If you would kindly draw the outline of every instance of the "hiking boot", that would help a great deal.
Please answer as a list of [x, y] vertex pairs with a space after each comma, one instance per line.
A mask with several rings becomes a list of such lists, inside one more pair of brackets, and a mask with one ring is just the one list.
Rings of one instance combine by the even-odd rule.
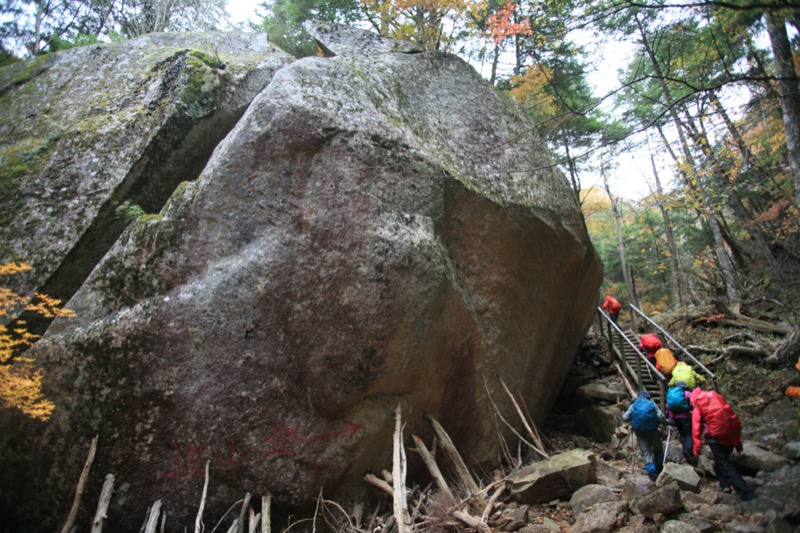
[[722, 487], [719, 489], [719, 493], [720, 492], [728, 494], [732, 494], [733, 492], [733, 491], [732, 487], [728, 486], [726, 487]]
[[741, 500], [745, 502], [754, 500], [756, 497], [753, 491], [749, 490], [744, 492], [741, 495]]

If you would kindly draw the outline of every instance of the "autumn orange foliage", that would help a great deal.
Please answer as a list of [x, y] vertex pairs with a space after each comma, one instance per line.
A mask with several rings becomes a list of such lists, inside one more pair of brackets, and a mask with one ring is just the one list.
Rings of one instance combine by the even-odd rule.
[[[31, 345], [38, 337], [27, 330], [25, 323], [19, 320], [11, 331], [5, 323], [22, 312], [32, 312], [47, 318], [76, 316], [72, 310], [59, 308], [61, 301], [36, 292], [32, 297], [20, 295], [6, 287], [0, 286], [0, 317], [4, 323], [0, 325], [0, 402], [6, 407], [18, 408], [26, 415], [39, 420], [48, 420], [56, 406], [42, 395], [42, 376], [40, 371], [34, 368], [32, 359], [23, 355], [15, 357], [17, 353]], [[11, 262], [0, 265], [0, 276], [8, 276], [32, 269], [29, 265], [22, 263]]]
[[514, 35], [531, 35], [532, 31], [529, 20], [526, 19], [522, 22], [515, 23], [511, 21], [512, 16], [515, 10], [515, 5], [509, 1], [495, 13], [488, 17], [488, 27], [495, 44], [498, 44], [505, 39]]

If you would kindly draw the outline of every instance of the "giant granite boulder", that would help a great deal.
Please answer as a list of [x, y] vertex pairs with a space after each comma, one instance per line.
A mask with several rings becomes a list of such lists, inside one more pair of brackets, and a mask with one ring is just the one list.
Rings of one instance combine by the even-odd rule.
[[431, 439], [429, 415], [441, 423], [471, 467], [496, 460], [500, 443], [496, 409], [510, 422], [518, 420], [504, 384], [541, 424], [553, 403], [593, 316], [601, 272], [575, 198], [530, 124], [465, 62], [448, 54], [417, 51], [370, 35], [349, 47], [347, 37], [368, 35], [355, 30], [328, 27], [327, 57], [304, 58], [281, 68], [216, 150], [198, 179], [179, 185], [160, 214], [140, 217], [130, 225], [69, 303], [78, 318], [56, 320], [32, 352], [45, 370], [47, 395], [59, 406], [50, 422], [40, 425], [6, 413], [3, 422], [16, 436], [0, 442], [2, 510], [19, 518], [45, 501], [58, 517], [66, 515], [90, 439], [99, 434], [98, 449], [85, 498], [93, 502], [107, 472], [118, 480], [108, 519], [119, 531], [139, 528], [148, 504], [160, 498], [171, 523], [192, 527], [202, 491], [204, 464], [211, 462], [205, 523], [216, 520], [247, 491], [256, 496], [270, 492], [277, 506], [303, 507], [320, 496], [345, 499], [365, 490], [364, 473], [390, 467], [395, 408], [400, 404], [407, 433]]

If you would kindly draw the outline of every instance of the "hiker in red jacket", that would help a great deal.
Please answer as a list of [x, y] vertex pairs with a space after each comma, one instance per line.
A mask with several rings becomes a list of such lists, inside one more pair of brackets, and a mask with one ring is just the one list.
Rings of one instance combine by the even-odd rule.
[[601, 309], [609, 314], [609, 316], [615, 324], [617, 324], [619, 315], [622, 308], [621, 304], [615, 298], [610, 295], [606, 295], [605, 299], [602, 305]]
[[655, 335], [651, 333], [646, 333], [641, 336], [638, 348], [655, 367], [657, 363], [655, 356], [655, 353], [662, 348], [662, 344], [659, 338]]
[[699, 455], [704, 438], [713, 454], [713, 467], [722, 491], [729, 492], [731, 488], [739, 492], [742, 501], [748, 501], [755, 498], [754, 492], [744, 480], [730, 459], [733, 450], [742, 451], [743, 447], [741, 439], [741, 423], [739, 419], [723, 396], [714, 391], [705, 391], [698, 387], [692, 393], [690, 400], [693, 406], [692, 419], [693, 450], [695, 457]]

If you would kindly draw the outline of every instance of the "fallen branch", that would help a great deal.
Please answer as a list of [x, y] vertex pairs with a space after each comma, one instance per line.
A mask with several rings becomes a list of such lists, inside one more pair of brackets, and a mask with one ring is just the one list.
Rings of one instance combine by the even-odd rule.
[[76, 519], [85, 485], [95, 456], [99, 435], [96, 435], [92, 440], [85, 464], [77, 485], [74, 500], [66, 521], [60, 533], [69, 533], [73, 526]]
[[98, 505], [92, 524], [91, 533], [101, 533], [102, 531], [104, 521], [107, 517], [107, 509], [110, 503], [113, 493], [114, 479], [114, 475], [109, 473], [106, 477], [102, 488], [100, 497], [98, 501]]
[[614, 364], [618, 374], [621, 378], [627, 389], [632, 398], [637, 396], [636, 390], [633, 386], [625, 373], [618, 362], [615, 362]]
[[202, 517], [204, 510], [206, 502], [207, 493], [209, 481], [209, 475], [210, 461], [207, 461], [205, 467], [205, 477], [203, 490], [200, 505], [196, 519], [195, 524], [195, 533], [201, 533], [202, 529]]
[[450, 499], [455, 499], [450, 488], [444, 478], [433, 456], [427, 448], [422, 440], [415, 435], [412, 435], [417, 451], [421, 457], [432, 477], [434, 482], [439, 490], [449, 496]]
[[487, 391], [487, 396], [490, 402], [494, 408], [496, 416], [502, 421], [505, 425], [519, 440], [532, 449], [536, 448], [535, 444], [530, 442], [515, 429], [513, 425], [509, 423], [501, 413], [500, 410], [494, 401], [489, 391], [488, 386], [485, 382], [484, 385]]
[[270, 522], [271, 518], [271, 502], [272, 498], [270, 493], [262, 497], [261, 528], [261, 533], [271, 533], [271, 526]]
[[532, 439], [537, 443], [538, 447], [533, 447], [533, 450], [542, 457], [549, 460], [549, 455], [544, 450], [544, 446], [538, 433], [531, 428], [518, 403], [502, 379], [501, 383], [504, 389], [511, 400], [519, 416]]
[[714, 364], [725, 358], [732, 356], [743, 356], [756, 358], [767, 357], [771, 354], [761, 347], [753, 347], [736, 345], [725, 348], [724, 352], [709, 363]]
[[487, 533], [492, 533], [492, 529], [488, 525], [477, 518], [463, 511], [457, 510], [453, 512], [453, 516], [468, 526], [473, 528], [480, 532]]
[[403, 444], [401, 414], [401, 407], [399, 403], [395, 410], [395, 431], [394, 435], [393, 468], [392, 474], [394, 495], [393, 498], [393, 507], [398, 529], [398, 533], [405, 533], [410, 532], [411, 522], [408, 511], [405, 486], [406, 472], [407, 466], [405, 449]]
[[237, 522], [237, 533], [244, 533], [245, 518], [247, 515], [251, 498], [250, 492], [246, 492], [243, 502], [241, 510]]
[[158, 520], [160, 513], [162, 503], [161, 500], [157, 500], [153, 505], [150, 510], [149, 517], [147, 521], [144, 533], [155, 533], [156, 528], [158, 524]]
[[494, 492], [487, 502], [487, 506], [483, 513], [481, 518], [482, 522], [487, 522], [491, 514], [493, 508], [495, 504], [506, 488], [506, 486], [504, 482], [500, 476], [496, 474], [495, 479], [495, 483], [498, 485]]
[[370, 473], [369, 473], [364, 476], [365, 481], [374, 486], [384, 491], [390, 496], [394, 499], [394, 493], [392, 487], [385, 481]]
[[432, 417], [428, 417], [439, 440], [443, 451], [450, 461], [467, 494], [475, 497], [476, 502], [479, 506], [481, 511], [485, 508], [486, 502], [480, 493], [480, 489], [476, 482], [472, 476], [458, 451], [454, 445], [451, 439], [442, 426]]

